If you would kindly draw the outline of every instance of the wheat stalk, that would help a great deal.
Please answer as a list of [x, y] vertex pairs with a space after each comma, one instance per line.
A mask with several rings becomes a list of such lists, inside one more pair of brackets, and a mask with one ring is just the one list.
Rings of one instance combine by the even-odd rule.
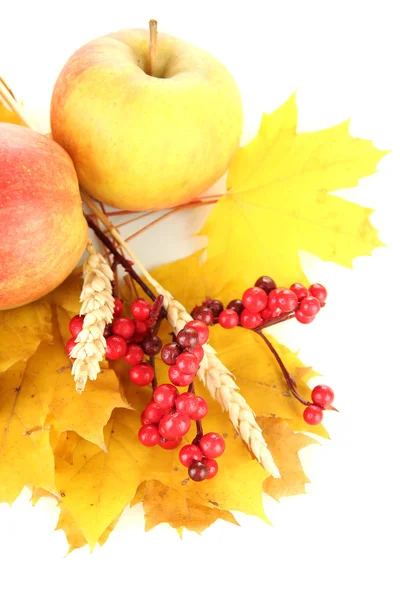
[[80, 298], [81, 304], [80, 314], [84, 316], [83, 327], [76, 339], [76, 343], [70, 354], [71, 358], [75, 358], [72, 369], [76, 385], [76, 389], [79, 393], [83, 392], [88, 378], [95, 381], [100, 370], [100, 362], [105, 354], [106, 342], [104, 335], [104, 330], [107, 323], [111, 323], [113, 318], [114, 304], [111, 282], [115, 276], [104, 257], [96, 250], [89, 240], [87, 247], [89, 256], [83, 265], [83, 273], [84, 277], [82, 290]]
[[[231, 420], [235, 428], [259, 462], [265, 469], [275, 477], [280, 477], [279, 471], [268, 448], [267, 444], [263, 437], [261, 429], [256, 421], [254, 413], [241, 394], [232, 374], [216, 356], [216, 351], [208, 344], [203, 345], [204, 357], [200, 365], [198, 375], [214, 399], [218, 401], [223, 409], [228, 411]], [[98, 217], [121, 247], [125, 249], [144, 277], [164, 299], [164, 307], [167, 312], [167, 317], [176, 335], [192, 318], [183, 305], [179, 302], [151, 276], [107, 217], [84, 192], [83, 198], [92, 213]]]

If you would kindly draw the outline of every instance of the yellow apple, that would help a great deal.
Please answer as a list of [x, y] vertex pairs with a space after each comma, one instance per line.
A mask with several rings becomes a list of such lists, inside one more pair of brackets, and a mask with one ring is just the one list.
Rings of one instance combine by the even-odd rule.
[[130, 210], [159, 209], [187, 203], [214, 183], [227, 169], [239, 144], [243, 125], [243, 110], [239, 90], [232, 76], [220, 62], [204, 50], [165, 34], [158, 34], [157, 50], [151, 76], [149, 73], [149, 34], [145, 29], [131, 29], [110, 34], [92, 41], [82, 47], [68, 60], [56, 82], [51, 102], [51, 126], [54, 139], [67, 150], [73, 161], [81, 184], [91, 195], [108, 204]]
[[82, 206], [77, 178], [71, 159], [63, 149], [51, 139], [19, 125], [0, 123], [0, 310], [12, 308], [31, 302], [43, 296], [55, 288], [69, 275], [80, 259], [87, 241], [87, 224], [82, 212]]

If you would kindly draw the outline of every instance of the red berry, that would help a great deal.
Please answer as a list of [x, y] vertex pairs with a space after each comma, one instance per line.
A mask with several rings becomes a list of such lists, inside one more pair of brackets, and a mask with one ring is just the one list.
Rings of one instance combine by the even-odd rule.
[[196, 420], [200, 420], [204, 418], [207, 414], [208, 412], [208, 404], [202, 397], [198, 396], [196, 396], [198, 404], [197, 408], [195, 411], [191, 411], [190, 415], [191, 419]]
[[238, 325], [239, 321], [239, 317], [238, 313], [231, 309], [226, 309], [221, 312], [218, 318], [219, 324], [224, 328], [229, 329], [233, 328]]
[[[209, 337], [209, 330], [207, 326], [201, 321], [197, 320], [193, 320], [185, 325], [184, 330], [194, 329], [198, 335], [198, 344], [202, 345], [206, 343]], [[178, 343], [180, 343], [178, 339]]]
[[299, 309], [295, 311], [295, 316], [298, 321], [303, 324], [307, 324], [311, 323], [314, 319], [316, 317], [312, 316], [308, 316], [306, 315]]
[[244, 308], [242, 301], [239, 299], [234, 299], [236, 300], [232, 300], [227, 306], [227, 309], [232, 310], [234, 310], [240, 317], [240, 315]]
[[204, 350], [201, 345], [196, 345], [191, 351], [196, 357], [199, 364], [202, 360], [204, 356]]
[[129, 364], [133, 365], [137, 365], [143, 361], [144, 355], [143, 349], [138, 345], [136, 344], [131, 344], [127, 346], [127, 351], [124, 357], [126, 362]]
[[118, 298], [115, 298], [114, 301], [114, 309], [113, 316], [116, 317], [120, 316], [123, 312], [124, 306], [122, 300]]
[[277, 288], [272, 290], [268, 296], [268, 306], [267, 304], [268, 309], [272, 312], [278, 308], [277, 297], [278, 291], [282, 290], [284, 288]]
[[139, 441], [146, 446], [154, 446], [158, 444], [160, 440], [160, 435], [156, 425], [145, 425], [140, 428], [138, 434]]
[[203, 453], [206, 458], [216, 458], [222, 455], [225, 449], [225, 443], [223, 437], [216, 433], [206, 433], [201, 439], [199, 443], [201, 449]]
[[83, 327], [84, 316], [75, 315], [70, 321], [69, 324], [69, 328], [71, 335], [75, 338], [76, 338], [78, 334], [79, 334]]
[[334, 393], [332, 389], [328, 386], [324, 385], [317, 385], [312, 391], [312, 399], [313, 403], [321, 407], [322, 408], [326, 408], [330, 406], [333, 402], [334, 398]]
[[147, 406], [142, 413], [142, 422], [147, 421], [150, 423], [158, 424], [163, 416], [166, 414], [166, 410], [162, 408], [152, 400]]
[[262, 276], [257, 279], [257, 280], [254, 287], [258, 287], [262, 289], [268, 294], [274, 289], [277, 287], [275, 281], [269, 277], [267, 276]]
[[171, 382], [175, 385], [180, 387], [184, 387], [190, 385], [194, 380], [196, 374], [185, 374], [180, 371], [175, 366], [171, 366], [168, 371], [168, 375]]
[[300, 304], [299, 308], [302, 313], [307, 316], [310, 316], [315, 317], [316, 315], [320, 310], [320, 304], [317, 298], [316, 298], [312, 296], [308, 296], [308, 297], [303, 299]]
[[105, 349], [106, 357], [110, 360], [117, 360], [125, 356], [127, 349], [127, 345], [126, 341], [123, 337], [116, 335], [111, 335], [106, 340], [106, 351]]
[[263, 321], [266, 321], [272, 318], [273, 316], [273, 312], [267, 308], [262, 311], [261, 312], [260, 314]]
[[182, 353], [182, 349], [176, 342], [167, 343], [163, 348], [161, 352], [161, 358], [164, 363], [168, 365], [174, 365], [178, 357]]
[[249, 311], [246, 309], [244, 309], [241, 314], [240, 317], [240, 322], [243, 327], [250, 329], [254, 329], [259, 326], [262, 322], [262, 318], [260, 314], [261, 313], [253, 313]]
[[214, 315], [213, 311], [209, 308], [208, 308], [204, 306], [202, 307], [197, 307], [192, 313], [192, 317], [196, 320], [198, 320], [202, 322], [208, 326], [213, 325], [214, 321]]
[[206, 458], [202, 460], [207, 467], [208, 469], [208, 474], [206, 478], [206, 479], [210, 479], [214, 477], [217, 474], [218, 470], [218, 464], [214, 459]]
[[298, 305], [298, 299], [296, 294], [292, 291], [286, 288], [278, 288], [276, 295], [276, 309], [280, 309], [281, 311], [286, 313], [294, 310]]
[[193, 419], [193, 414], [196, 415], [198, 410], [199, 404], [198, 397], [193, 393], [189, 392], [185, 392], [180, 394], [176, 401], [175, 405], [177, 410], [178, 411], [189, 416], [189, 417]]
[[134, 322], [135, 328], [135, 332], [133, 336], [132, 341], [136, 343], [138, 342], [142, 342], [145, 337], [146, 334], [148, 329], [147, 322], [137, 321]]
[[310, 294], [314, 297], [317, 298], [320, 303], [322, 307], [325, 303], [327, 296], [327, 291], [325, 287], [321, 284], [317, 283], [310, 285], [309, 290]]
[[161, 437], [159, 442], [159, 446], [163, 448], [168, 450], [177, 448], [181, 443], [182, 442], [182, 438], [180, 437], [174, 440], [168, 440], [162, 437]]
[[195, 354], [191, 352], [185, 351], [177, 358], [176, 363], [176, 368], [184, 374], [191, 374], [196, 373], [199, 367], [199, 363], [197, 358]]
[[151, 365], [145, 363], [141, 363], [134, 366], [130, 369], [129, 374], [131, 381], [135, 384], [139, 386], [144, 386], [149, 384], [153, 380], [154, 376], [154, 371]]
[[130, 319], [126, 317], [117, 317], [112, 324], [112, 330], [115, 335], [119, 335], [126, 339], [131, 338], [135, 332], [135, 323]]
[[163, 438], [170, 440], [175, 439], [184, 435], [189, 431], [191, 423], [190, 417], [188, 415], [178, 412], [176, 412], [171, 414], [165, 415], [160, 421], [158, 426], [160, 434]]
[[151, 333], [147, 333], [142, 343], [142, 347], [145, 353], [150, 356], [154, 356], [159, 353], [162, 347], [162, 340], [158, 336]]
[[308, 291], [306, 287], [300, 283], [295, 283], [291, 285], [290, 290], [294, 292], [298, 298], [299, 302], [304, 298], [308, 296]]
[[201, 451], [199, 447], [193, 444], [189, 444], [182, 447], [179, 453], [179, 459], [182, 465], [188, 467], [195, 461], [200, 462], [203, 456]]
[[[193, 328], [186, 327], [180, 331], [177, 335], [176, 340], [179, 346], [183, 348], [191, 350], [193, 348], [199, 343], [199, 337], [196, 330]], [[201, 325], [205, 327], [204, 323]]]
[[70, 354], [76, 343], [74, 338], [70, 338], [67, 342], [65, 347], [68, 357], [72, 359], [70, 360], [76, 360], [70, 356]]
[[189, 477], [193, 480], [197, 482], [202, 481], [207, 477], [208, 473], [208, 469], [204, 462], [198, 461], [194, 461], [190, 466], [188, 470]]
[[150, 312], [150, 307], [148, 303], [145, 299], [140, 298], [132, 302], [131, 307], [131, 313], [133, 317], [134, 317], [136, 321], [145, 321], [149, 318]]
[[153, 395], [153, 400], [156, 405], [165, 410], [167, 410], [175, 406], [175, 402], [178, 397], [178, 391], [176, 387], [170, 384], [162, 384], [155, 388]]
[[303, 414], [304, 421], [310, 425], [316, 425], [320, 424], [323, 418], [323, 412], [322, 408], [316, 405], [308, 405], [304, 411]]
[[245, 291], [242, 297], [242, 302], [244, 306], [249, 312], [254, 313], [258, 313], [266, 308], [268, 302], [268, 298], [266, 292], [260, 287], [252, 287]]

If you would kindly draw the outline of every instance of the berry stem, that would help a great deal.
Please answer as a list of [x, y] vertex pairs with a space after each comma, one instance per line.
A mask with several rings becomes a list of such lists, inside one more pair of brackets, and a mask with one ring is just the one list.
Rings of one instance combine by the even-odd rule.
[[[195, 437], [192, 442], [193, 445], [198, 445], [204, 434], [203, 435], [202, 421], [200, 420], [196, 420], [196, 428], [197, 432]], [[188, 392], [196, 394], [195, 393], [195, 389], [194, 382], [192, 382], [188, 387]]]
[[149, 363], [151, 367], [152, 367], [154, 372], [154, 376], [151, 383], [153, 391], [158, 387], [156, 369], [155, 362], [155, 358], [154, 356], [150, 356], [149, 359]]
[[111, 241], [105, 234], [86, 214], [85, 216], [89, 227], [93, 230], [96, 235], [100, 240], [107, 248], [115, 258], [119, 264], [121, 264], [129, 275], [137, 282], [142, 289], [153, 302], [155, 301], [156, 297], [152, 291], [140, 277], [133, 269], [129, 261], [116, 249], [114, 245]]
[[296, 387], [296, 382], [292, 375], [288, 371], [285, 366], [281, 358], [273, 345], [267, 337], [261, 331], [255, 330], [255, 331], [263, 340], [267, 345], [277, 362], [282, 372], [289, 389], [293, 396], [303, 404], [307, 406], [311, 405], [312, 403], [306, 400], [297, 392]]

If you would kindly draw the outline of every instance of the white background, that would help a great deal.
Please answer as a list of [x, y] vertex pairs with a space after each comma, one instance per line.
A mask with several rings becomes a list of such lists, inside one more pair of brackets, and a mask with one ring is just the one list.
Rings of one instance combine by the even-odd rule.
[[[159, 29], [204, 47], [225, 63], [235, 76], [243, 94], [246, 116], [244, 142], [255, 134], [262, 111], [272, 111], [297, 89], [301, 131], [326, 127], [352, 117], [351, 132], [393, 152], [383, 160], [377, 175], [363, 181], [359, 188], [342, 192], [345, 197], [377, 209], [372, 219], [387, 247], [374, 251], [372, 257], [356, 259], [353, 272], [306, 256], [306, 272], [312, 279], [326, 283], [330, 290], [330, 304], [312, 326], [304, 327], [293, 324], [278, 333], [295, 349], [301, 346], [301, 358], [325, 376], [323, 380], [335, 387], [340, 415], [328, 415], [332, 441], [306, 450], [303, 455], [311, 481], [308, 495], [265, 504], [274, 527], [268, 527], [256, 519], [239, 515], [240, 528], [221, 523], [200, 536], [185, 533], [183, 543], [167, 525], [144, 535], [141, 507], [127, 512], [105, 546], [91, 554], [85, 548], [64, 559], [67, 547], [63, 532], [53, 532], [58, 513], [49, 502], [41, 501], [34, 510], [28, 504], [29, 494], [23, 494], [12, 508], [0, 505], [0, 586], [5, 598], [133, 598], [139, 596], [172, 598], [263, 597], [274, 598], [399, 598], [398, 568], [399, 554], [399, 443], [398, 316], [400, 299], [398, 226], [400, 131], [399, 57], [400, 49], [395, 2], [371, 1], [232, 1], [138, 2], [109, 1], [3, 2], [0, 24], [0, 73], [19, 96], [42, 131], [48, 131], [48, 107], [54, 80], [68, 56], [81, 44], [98, 35], [124, 27], [146, 27], [149, 18], [158, 18]], [[195, 249], [192, 237], [204, 215], [187, 211], [185, 216], [166, 222], [146, 235], [134, 247], [149, 266], [160, 262], [155, 241], [162, 228], [169, 261]]]

